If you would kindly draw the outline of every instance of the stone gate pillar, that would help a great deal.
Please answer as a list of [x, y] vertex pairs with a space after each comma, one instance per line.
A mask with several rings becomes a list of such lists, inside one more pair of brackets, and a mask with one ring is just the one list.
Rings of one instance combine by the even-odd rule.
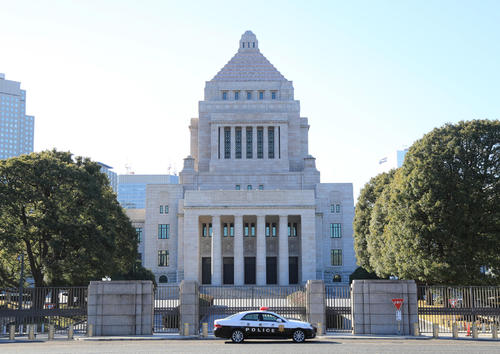
[[[323, 332], [325, 328], [325, 313], [326, 309], [325, 304], [325, 286], [323, 280], [308, 280], [306, 284], [306, 307], [307, 321], [317, 326], [319, 322], [322, 324]], [[324, 333], [318, 333], [319, 336]]]
[[195, 335], [199, 334], [199, 290], [198, 283], [194, 281], [183, 280], [180, 285], [180, 291], [179, 295], [180, 299], [180, 330], [182, 335], [183, 333], [185, 324], [187, 323], [189, 327], [189, 335]]

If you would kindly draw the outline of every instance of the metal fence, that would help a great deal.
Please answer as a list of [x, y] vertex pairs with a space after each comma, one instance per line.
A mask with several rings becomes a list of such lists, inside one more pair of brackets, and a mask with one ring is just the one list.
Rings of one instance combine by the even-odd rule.
[[481, 333], [491, 332], [491, 325], [496, 324], [498, 329], [500, 322], [500, 287], [476, 286], [418, 286], [418, 303], [419, 325], [421, 333], [432, 332], [432, 324], [438, 324], [440, 332], [451, 332], [453, 324], [456, 324], [460, 332], [469, 332], [472, 325], [474, 322]]
[[9, 325], [15, 325], [16, 333], [21, 335], [27, 332], [27, 325], [35, 325], [35, 333], [47, 333], [50, 325], [54, 325], [55, 333], [64, 334], [68, 331], [69, 325], [73, 325], [74, 329], [74, 333], [86, 333], [87, 329], [87, 287], [40, 287], [38, 288], [28, 288], [24, 289], [20, 297], [19, 289], [10, 289], [0, 288], [0, 336], [7, 336]]
[[154, 299], [154, 317], [153, 328], [154, 332], [168, 332], [175, 333], [179, 332], [180, 327], [179, 324], [179, 285], [162, 285], [155, 288]]
[[351, 299], [351, 290], [350, 285], [325, 285], [326, 309], [326, 331], [331, 332], [351, 332], [352, 328]]
[[306, 314], [306, 291], [305, 286], [235, 286], [200, 286], [199, 289], [200, 330], [202, 323], [208, 323], [208, 330], [212, 333], [214, 320], [223, 318], [242, 311], [257, 310], [261, 307], [269, 307], [269, 310], [279, 314], [287, 318], [292, 318], [301, 320], [305, 320]]

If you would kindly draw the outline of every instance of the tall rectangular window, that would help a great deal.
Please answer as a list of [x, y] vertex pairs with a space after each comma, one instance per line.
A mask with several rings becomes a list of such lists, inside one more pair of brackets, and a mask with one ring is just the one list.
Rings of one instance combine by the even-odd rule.
[[223, 227], [223, 236], [226, 237], [229, 235], [228, 225], [226, 222]]
[[341, 224], [339, 223], [331, 223], [330, 226], [330, 237], [333, 238], [340, 238], [341, 236]]
[[263, 157], [263, 129], [262, 127], [258, 127], [257, 130], [257, 157], [258, 159], [262, 159]]
[[203, 223], [202, 226], [202, 237], [207, 237], [208, 235], [208, 225], [205, 223]]
[[268, 158], [270, 159], [274, 159], [275, 154], [274, 147], [275, 142], [274, 135], [274, 127], [268, 127]]
[[222, 94], [222, 100], [227, 100], [227, 91], [223, 91]]
[[142, 233], [143, 229], [141, 228], [136, 228], [137, 241], [140, 242], [142, 241]]
[[272, 91], [271, 94], [271, 98], [272, 100], [276, 100], [277, 96], [277, 92], [276, 91]]
[[163, 214], [163, 205], [160, 205], [160, 208], [159, 213], [162, 214]]
[[342, 266], [342, 249], [332, 249], [331, 252], [331, 265], [334, 266]]
[[256, 233], [255, 224], [253, 223], [251, 223], [250, 228], [251, 234], [250, 232], [251, 237], [255, 237]]
[[224, 158], [226, 159], [230, 159], [231, 157], [231, 131], [230, 127], [225, 127], [224, 130]]
[[272, 237], [276, 237], [277, 235], [277, 227], [276, 223], [272, 223], [271, 228], [271, 235]]
[[335, 213], [335, 206], [336, 205], [332, 204], [330, 206], [330, 211], [331, 213]]
[[252, 159], [253, 157], [253, 128], [251, 127], [247, 127], [246, 130], [246, 158], [248, 159]]
[[252, 98], [252, 92], [251, 91], [247, 91], [247, 100], [251, 100]]
[[266, 237], [270, 237], [271, 233], [270, 227], [270, 223], [266, 223], [265, 230], [265, 235]]
[[170, 230], [169, 224], [158, 224], [158, 239], [168, 239], [169, 237], [169, 228]]
[[168, 266], [169, 262], [169, 254], [168, 250], [159, 250], [158, 253], [158, 266], [160, 267], [164, 267]]
[[163, 214], [168, 214], [169, 210], [168, 205], [160, 205], [159, 209], [159, 213], [161, 214], [165, 213]]
[[208, 236], [211, 237], [212, 237], [212, 223], [209, 223], [208, 226]]
[[235, 190], [240, 190], [241, 189], [241, 185], [237, 184], [235, 187]]
[[259, 91], [259, 100], [263, 100], [264, 98], [264, 91]]
[[288, 236], [291, 237], [297, 237], [298, 233], [298, 227], [297, 223], [288, 223]]
[[235, 100], [239, 100], [239, 91], [235, 91], [234, 94], [234, 98]]
[[241, 127], [237, 127], [236, 129], [235, 127], [235, 158], [237, 159], [241, 159], [242, 157], [242, 134]]
[[340, 213], [340, 204], [336, 204], [336, 213]]
[[244, 236], [247, 237], [249, 236], [249, 223], [245, 223], [244, 226]]
[[234, 237], [234, 225], [232, 222], [230, 225], [230, 234], [229, 232], [230, 237]]

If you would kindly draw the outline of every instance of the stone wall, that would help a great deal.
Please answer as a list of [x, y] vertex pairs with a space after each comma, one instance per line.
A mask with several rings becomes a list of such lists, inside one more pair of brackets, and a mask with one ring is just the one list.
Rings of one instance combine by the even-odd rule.
[[351, 302], [353, 317], [353, 334], [398, 334], [398, 324], [396, 320], [396, 309], [392, 302], [392, 298], [402, 298], [404, 301], [401, 307], [402, 315], [401, 321], [400, 334], [405, 335], [412, 334], [413, 328], [413, 323], [418, 322], [417, 301], [417, 288], [414, 280], [354, 280], [352, 284]]
[[88, 297], [88, 323], [94, 325], [94, 335], [98, 336], [119, 335], [151, 335], [153, 323], [153, 283], [150, 281], [91, 281], [89, 286]]

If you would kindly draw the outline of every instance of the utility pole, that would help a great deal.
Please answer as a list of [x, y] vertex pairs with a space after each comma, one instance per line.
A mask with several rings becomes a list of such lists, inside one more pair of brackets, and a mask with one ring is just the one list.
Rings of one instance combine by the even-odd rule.
[[19, 310], [23, 309], [22, 308], [23, 300], [23, 289], [24, 279], [23, 281], [24, 275], [24, 253], [23, 253], [17, 258], [19, 259], [20, 257], [21, 263], [20, 279], [19, 284], [19, 302], [18, 300]]

